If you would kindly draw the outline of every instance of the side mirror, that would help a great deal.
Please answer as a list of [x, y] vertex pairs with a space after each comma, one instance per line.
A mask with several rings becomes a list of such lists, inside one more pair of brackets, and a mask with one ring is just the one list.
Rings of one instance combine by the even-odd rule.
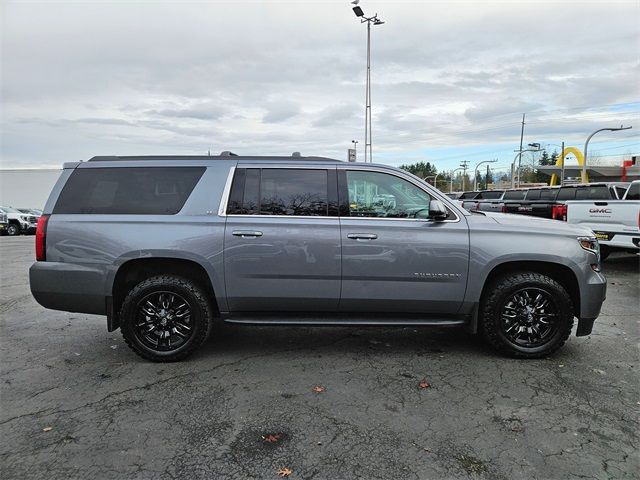
[[432, 200], [430, 201], [428, 218], [435, 221], [441, 221], [446, 220], [448, 216], [448, 212], [444, 204], [439, 200]]

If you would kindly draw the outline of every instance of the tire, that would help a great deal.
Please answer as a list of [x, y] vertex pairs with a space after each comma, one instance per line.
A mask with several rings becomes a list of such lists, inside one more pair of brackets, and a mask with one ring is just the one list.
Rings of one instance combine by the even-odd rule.
[[550, 355], [561, 347], [569, 337], [573, 324], [574, 313], [572, 301], [566, 290], [557, 282], [548, 276], [533, 272], [519, 272], [505, 275], [498, 278], [489, 286], [481, 301], [480, 312], [480, 326], [485, 340], [499, 352], [518, 358], [540, 358]]
[[130, 348], [141, 357], [156, 362], [171, 362], [185, 359], [197, 350], [208, 337], [211, 330], [213, 318], [213, 310], [203, 289], [192, 280], [172, 275], [161, 275], [146, 279], [135, 286], [124, 299], [120, 312], [120, 321], [123, 338]]
[[600, 261], [603, 262], [608, 258], [611, 253], [611, 249], [609, 246], [605, 245], [600, 245]]
[[9, 224], [6, 231], [8, 236], [16, 236], [20, 235], [20, 228], [18, 224], [14, 223], [9, 223]]

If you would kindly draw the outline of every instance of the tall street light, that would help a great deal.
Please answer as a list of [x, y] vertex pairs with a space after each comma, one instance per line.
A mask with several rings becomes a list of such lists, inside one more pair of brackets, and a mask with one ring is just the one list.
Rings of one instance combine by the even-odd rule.
[[453, 191], [453, 183], [454, 173], [460, 170], [466, 170], [466, 168], [464, 167], [454, 169], [451, 173], [450, 182], [450, 192], [448, 193], [452, 193]]
[[365, 140], [364, 161], [367, 162], [367, 156], [372, 163], [372, 137], [371, 133], [372, 127], [371, 96], [371, 37], [371, 25], [381, 25], [385, 23], [377, 17], [377, 13], [371, 17], [366, 17], [361, 7], [358, 6], [359, 1], [354, 1], [351, 3], [354, 4], [353, 10], [356, 16], [360, 19], [361, 23], [367, 23], [367, 56], [366, 79], [365, 108]]
[[594, 135], [600, 132], [605, 131], [614, 131], [627, 130], [632, 128], [632, 126], [624, 127], [622, 125], [618, 128], [602, 128], [595, 131], [589, 135], [585, 143], [583, 154], [584, 158], [583, 160], [582, 173], [582, 177], [581, 179], [582, 183], [587, 183], [586, 179], [587, 177], [587, 151], [589, 142]]
[[[531, 146], [535, 146], [535, 148], [530, 148], [522, 150], [517, 153], [511, 166], [511, 181], [512, 185], [511, 188], [515, 188], [516, 161], [520, 158], [523, 153], [528, 152], [536, 152], [541, 151], [539, 144], [536, 143], [532, 144], [528, 144]], [[518, 169], [518, 188], [520, 185], [520, 181], [519, 166]]]
[[477, 177], [478, 167], [483, 164], [488, 163], [494, 163], [498, 161], [496, 160], [488, 160], [486, 161], [482, 161], [477, 164], [474, 171], [474, 191], [477, 191]]

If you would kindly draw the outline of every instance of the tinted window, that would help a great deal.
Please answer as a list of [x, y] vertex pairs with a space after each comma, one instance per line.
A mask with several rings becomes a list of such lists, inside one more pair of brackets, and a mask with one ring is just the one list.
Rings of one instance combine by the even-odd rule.
[[280, 169], [263, 169], [261, 173], [260, 190], [260, 213], [264, 215], [326, 216], [328, 215], [328, 182], [326, 170]]
[[575, 199], [576, 188], [570, 187], [561, 187], [558, 193], [557, 200], [571, 200]]
[[623, 198], [625, 194], [627, 189], [625, 187], [617, 186], [615, 188], [616, 194], [618, 199], [622, 199]]
[[511, 190], [513, 191], [508, 191], [504, 193], [503, 199], [506, 200], [520, 200], [524, 199], [527, 192], [526, 190]]
[[205, 167], [120, 167], [116, 168], [79, 168], [74, 170], [65, 185], [55, 205], [53, 213], [64, 214], [130, 214], [167, 215], [177, 213], [183, 206], [198, 181], [205, 171]]
[[480, 198], [485, 199], [497, 199], [501, 198], [503, 192], [501, 191], [484, 191], [486, 192], [481, 192], [480, 197]]
[[227, 214], [246, 214], [312, 216], [328, 216], [328, 174], [326, 170], [284, 169], [237, 169], [235, 175], [229, 199]]
[[557, 194], [558, 194], [558, 189], [542, 189], [540, 193], [540, 199], [543, 200], [548, 200], [555, 199]]
[[576, 200], [588, 200], [609, 199], [610, 197], [609, 191], [606, 185], [597, 185], [599, 186], [594, 186], [576, 187]]
[[529, 200], [536, 200], [540, 199], [540, 190], [529, 190], [526, 196], [526, 199]]
[[428, 216], [431, 197], [426, 193], [411, 183], [393, 175], [375, 172], [355, 171], [347, 171], [347, 176], [349, 212], [349, 216], [356, 217], [412, 218], [424, 218]]
[[640, 182], [634, 182], [629, 186], [629, 190], [626, 194], [626, 200], [640, 200]]
[[467, 199], [473, 199], [477, 197], [479, 193], [480, 192], [464, 192], [459, 198], [460, 200]]

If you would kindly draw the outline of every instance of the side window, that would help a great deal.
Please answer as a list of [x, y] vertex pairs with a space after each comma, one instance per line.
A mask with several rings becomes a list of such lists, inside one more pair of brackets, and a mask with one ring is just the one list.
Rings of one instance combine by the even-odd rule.
[[576, 187], [576, 200], [602, 200], [609, 199], [609, 192], [607, 186], [603, 185], [598, 186], [584, 187]]
[[542, 189], [540, 195], [540, 199], [543, 200], [550, 200], [554, 199], [557, 195], [557, 189]]
[[628, 192], [626, 194], [626, 200], [640, 200], [640, 183], [636, 182], [635, 182], [630, 185]]
[[527, 192], [526, 199], [527, 200], [539, 200], [540, 198], [540, 190], [530, 190]]
[[575, 199], [575, 196], [576, 188], [572, 187], [562, 187], [559, 191], [557, 198], [557, 200], [571, 200]]
[[53, 210], [55, 214], [121, 214], [173, 215], [180, 211], [197, 183], [205, 171], [205, 167], [103, 167], [98, 168], [78, 168], [74, 170], [61, 192]]
[[254, 215], [323, 216], [328, 216], [328, 171], [321, 169], [266, 169], [240, 169], [236, 170], [227, 208], [227, 214]]
[[427, 218], [429, 211], [431, 196], [411, 183], [393, 175], [383, 173], [352, 170], [346, 172], [348, 192], [348, 198], [349, 216], [354, 217], [407, 218]]
[[620, 186], [616, 186], [615, 189], [617, 196], [611, 198], [616, 198], [621, 199], [623, 198], [626, 192], [626, 188]]

